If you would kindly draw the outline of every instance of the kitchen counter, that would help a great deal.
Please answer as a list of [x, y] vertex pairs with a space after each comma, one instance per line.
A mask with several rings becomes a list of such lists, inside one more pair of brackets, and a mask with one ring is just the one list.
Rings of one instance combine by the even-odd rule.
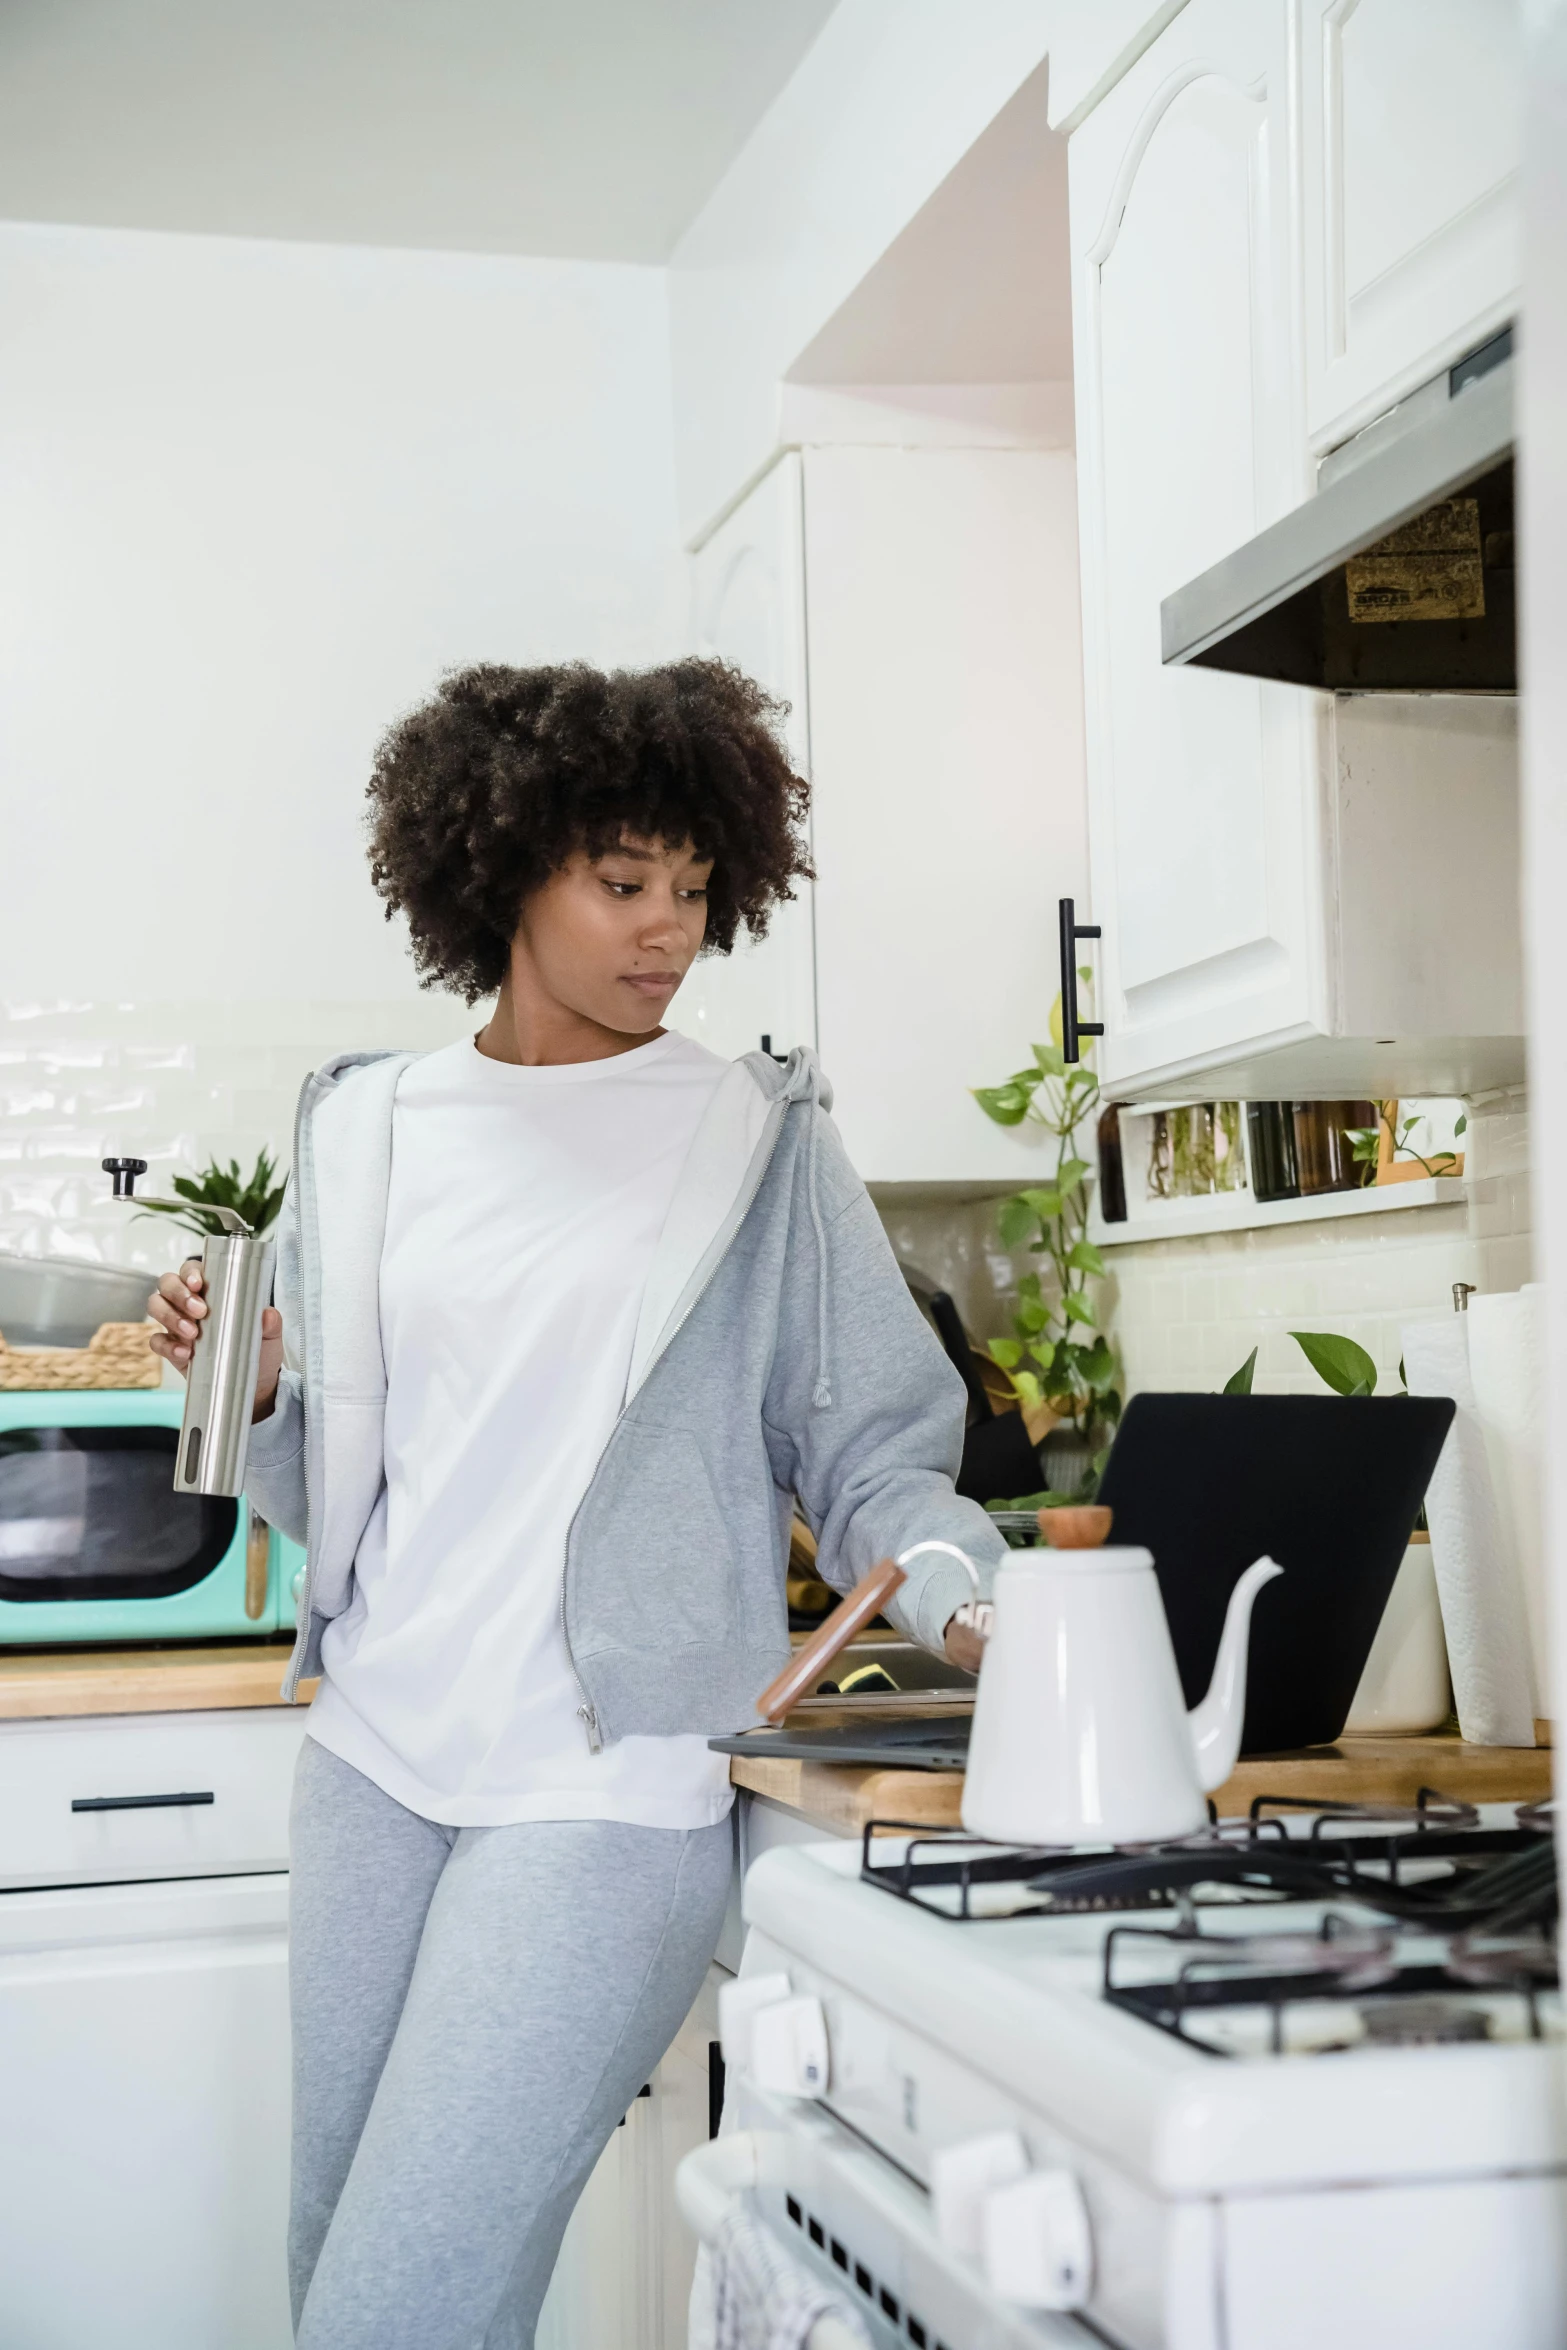
[[[1242, 1762], [1214, 1798], [1221, 1817], [1244, 1813], [1258, 1795], [1302, 1797], [1317, 1801], [1413, 1803], [1422, 1786], [1470, 1802], [1537, 1800], [1551, 1794], [1551, 1750], [1474, 1746], [1451, 1734], [1379, 1739], [1344, 1739], [1335, 1745]], [[856, 1836], [872, 1818], [933, 1827], [958, 1827], [962, 1777], [956, 1774], [759, 1757], [732, 1759], [731, 1780], [736, 1787], [831, 1830]]]
[[[0, 1720], [277, 1707], [291, 1643], [284, 1639], [207, 1646], [19, 1651], [0, 1655]], [[1551, 1750], [1475, 1747], [1454, 1736], [1343, 1740], [1336, 1745], [1242, 1763], [1215, 1798], [1222, 1815], [1243, 1812], [1258, 1794], [1299, 1796], [1317, 1800], [1411, 1802], [1423, 1785], [1469, 1801], [1535, 1800], [1551, 1793]], [[758, 1757], [734, 1757], [730, 1776], [736, 1788], [831, 1830], [857, 1835], [872, 1817], [935, 1827], [958, 1826], [962, 1779], [956, 1774]], [[812, 1720], [841, 1718], [818, 1699], [807, 1711]], [[314, 1695], [314, 1681], [303, 1683], [300, 1703]]]
[[[269, 1707], [283, 1705], [279, 1689], [293, 1644], [286, 1639], [220, 1645], [149, 1648], [75, 1649], [0, 1653], [0, 1720]], [[301, 1703], [314, 1694], [316, 1683], [302, 1683]]]

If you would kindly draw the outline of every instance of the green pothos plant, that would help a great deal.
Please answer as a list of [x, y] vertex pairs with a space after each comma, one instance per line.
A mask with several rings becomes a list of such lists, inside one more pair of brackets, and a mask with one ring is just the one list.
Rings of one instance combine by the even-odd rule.
[[[1389, 1158], [1394, 1161], [1405, 1158], [1420, 1165], [1428, 1177], [1450, 1176], [1458, 1170], [1458, 1155], [1448, 1150], [1434, 1152], [1429, 1159], [1413, 1149], [1408, 1139], [1420, 1123], [1418, 1115], [1399, 1117], [1397, 1101], [1377, 1101], [1378, 1124], [1370, 1128], [1344, 1128], [1351, 1145], [1353, 1161], [1361, 1166], [1361, 1187], [1375, 1184], [1385, 1133]], [[1460, 1139], [1467, 1129], [1467, 1113], [1460, 1116], [1454, 1127], [1454, 1140]]]
[[1055, 1165], [1049, 1181], [1006, 1198], [999, 1211], [999, 1236], [1009, 1249], [1024, 1243], [1041, 1264], [1021, 1279], [1011, 1338], [991, 1340], [989, 1354], [1008, 1375], [1021, 1407], [1031, 1417], [1043, 1409], [1078, 1428], [1097, 1454], [1106, 1447], [1122, 1411], [1119, 1368], [1096, 1302], [1096, 1286], [1106, 1271], [1100, 1251], [1087, 1237], [1090, 1163], [1078, 1150], [1078, 1136], [1094, 1117], [1099, 1099], [1099, 1082], [1088, 1066], [1066, 1064], [1061, 1047], [1059, 997], [1050, 1020], [1053, 1042], [1033, 1045], [1033, 1062], [998, 1085], [973, 1089], [983, 1111], [1001, 1126], [1036, 1123], [1055, 1139]]

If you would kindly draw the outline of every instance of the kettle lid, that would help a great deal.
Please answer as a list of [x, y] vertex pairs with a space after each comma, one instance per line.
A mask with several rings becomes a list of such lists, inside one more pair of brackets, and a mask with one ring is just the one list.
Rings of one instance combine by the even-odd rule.
[[1043, 1545], [1009, 1553], [997, 1570], [998, 1576], [1078, 1574], [1086, 1576], [1139, 1572], [1153, 1568], [1153, 1553], [1140, 1545], [1110, 1545], [1098, 1548], [1057, 1550]]

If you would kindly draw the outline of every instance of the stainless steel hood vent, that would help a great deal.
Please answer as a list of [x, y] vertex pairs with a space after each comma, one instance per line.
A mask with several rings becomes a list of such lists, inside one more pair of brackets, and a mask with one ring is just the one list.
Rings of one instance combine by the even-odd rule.
[[1164, 664], [1194, 664], [1331, 690], [1516, 692], [1511, 331], [1507, 330], [1325, 459], [1315, 496], [1161, 603]]

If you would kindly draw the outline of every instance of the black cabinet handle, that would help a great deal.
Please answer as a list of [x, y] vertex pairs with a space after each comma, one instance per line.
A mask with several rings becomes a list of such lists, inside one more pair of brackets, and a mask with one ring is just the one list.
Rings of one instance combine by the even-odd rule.
[[164, 1808], [213, 1805], [215, 1798], [213, 1791], [177, 1792], [142, 1795], [105, 1796], [71, 1799], [72, 1813], [88, 1813], [150, 1808]]
[[716, 2139], [720, 2132], [725, 2098], [726, 2068], [720, 2041], [713, 2040], [708, 2043], [708, 2102], [709, 2140]]
[[1080, 1020], [1078, 1012], [1076, 942], [1081, 939], [1099, 939], [1102, 927], [1097, 924], [1077, 924], [1075, 916], [1075, 901], [1069, 897], [1059, 900], [1059, 917], [1063, 1058], [1068, 1065], [1080, 1061], [1079, 1038], [1104, 1035], [1104, 1023]]

